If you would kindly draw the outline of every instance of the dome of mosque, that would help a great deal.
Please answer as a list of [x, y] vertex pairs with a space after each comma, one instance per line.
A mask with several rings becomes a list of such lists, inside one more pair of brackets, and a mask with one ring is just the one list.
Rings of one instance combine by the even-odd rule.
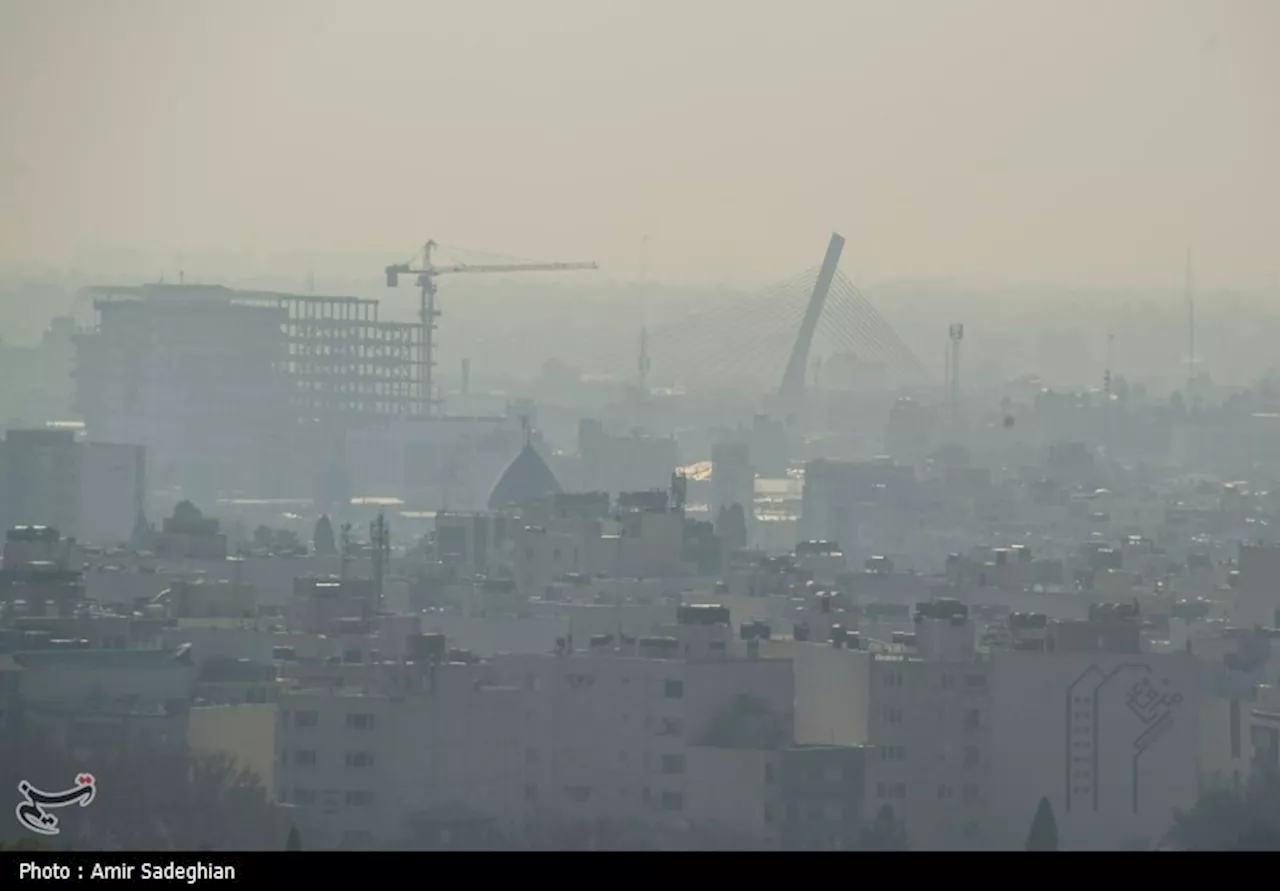
[[495, 510], [524, 504], [562, 491], [553, 473], [531, 443], [527, 442], [521, 451], [501, 475], [492, 490], [488, 503], [490, 509]]

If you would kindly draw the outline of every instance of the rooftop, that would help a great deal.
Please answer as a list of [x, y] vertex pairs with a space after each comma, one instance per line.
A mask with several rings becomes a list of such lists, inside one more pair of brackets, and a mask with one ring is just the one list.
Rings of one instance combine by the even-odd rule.
[[37, 669], [65, 666], [82, 670], [103, 669], [160, 669], [189, 667], [190, 663], [181, 659], [179, 653], [171, 650], [70, 649], [52, 649], [27, 651], [14, 654], [13, 658], [21, 668]]

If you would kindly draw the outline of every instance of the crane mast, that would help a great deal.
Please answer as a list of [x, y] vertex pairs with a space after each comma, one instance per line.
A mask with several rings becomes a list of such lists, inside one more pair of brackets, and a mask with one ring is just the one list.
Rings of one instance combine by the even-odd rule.
[[387, 287], [397, 287], [400, 275], [415, 275], [420, 292], [420, 306], [421, 356], [420, 360], [423, 414], [429, 417], [437, 401], [434, 396], [434, 361], [436, 320], [441, 315], [436, 306], [436, 277], [446, 274], [595, 270], [599, 266], [594, 262], [568, 262], [489, 264], [464, 264], [436, 265], [431, 257], [438, 243], [428, 240], [421, 250], [421, 264], [415, 268], [412, 263], [392, 265], [385, 268]]

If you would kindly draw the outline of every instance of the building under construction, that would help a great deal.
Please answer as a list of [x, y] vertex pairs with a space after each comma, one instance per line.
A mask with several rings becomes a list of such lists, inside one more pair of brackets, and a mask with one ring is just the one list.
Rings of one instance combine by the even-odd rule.
[[234, 290], [220, 286], [155, 284], [132, 287], [103, 286], [85, 289], [93, 299], [95, 324], [76, 339], [76, 402], [90, 433], [98, 440], [144, 444], [147, 448], [150, 483], [159, 489], [177, 485], [203, 493], [245, 493], [264, 497], [313, 491], [318, 480], [342, 465], [347, 432], [428, 415], [430, 394], [423, 392], [424, 371], [423, 326], [379, 320], [377, 300]]

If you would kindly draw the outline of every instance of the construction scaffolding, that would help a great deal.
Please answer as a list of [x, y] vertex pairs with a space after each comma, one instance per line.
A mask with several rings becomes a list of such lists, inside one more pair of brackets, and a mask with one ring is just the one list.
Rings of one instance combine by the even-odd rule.
[[[189, 337], [174, 338], [174, 328], [183, 329], [228, 361], [242, 361], [249, 350], [246, 335], [255, 330], [255, 352], [260, 358], [271, 352], [272, 374], [288, 393], [297, 420], [304, 422], [349, 421], [379, 421], [424, 415], [426, 402], [421, 387], [423, 360], [420, 324], [379, 321], [377, 299], [234, 290], [220, 286], [155, 284], [139, 286], [99, 286], [83, 291], [94, 296], [95, 323], [89, 336], [118, 341], [102, 347], [120, 346], [147, 330], [157, 328], [157, 316], [177, 317], [164, 326], [164, 337], [147, 337], [156, 351], [166, 352], [164, 339], [188, 341]], [[145, 363], [149, 356], [138, 352], [142, 344], [134, 342], [120, 358]], [[208, 328], [212, 316], [223, 322], [220, 338]], [[278, 339], [264, 331], [263, 322], [275, 329]], [[255, 390], [268, 382], [258, 378]]]
[[359, 422], [424, 416], [427, 402], [422, 391], [423, 361], [421, 325], [378, 321], [378, 301], [358, 298], [277, 295], [277, 304], [288, 313], [283, 326], [287, 353], [283, 375], [290, 382], [294, 408], [299, 420], [306, 422], [334, 421]]
[[303, 478], [340, 459], [347, 431], [427, 415], [427, 402], [421, 390], [422, 337], [419, 325], [379, 321], [377, 300], [228, 289], [222, 286], [157, 284], [134, 287], [108, 286], [88, 288], [83, 293], [93, 297], [94, 324], [77, 337], [76, 401], [91, 436], [99, 440], [144, 444], [159, 484], [197, 479], [220, 491], [262, 491], [267, 487], [310, 485]]

